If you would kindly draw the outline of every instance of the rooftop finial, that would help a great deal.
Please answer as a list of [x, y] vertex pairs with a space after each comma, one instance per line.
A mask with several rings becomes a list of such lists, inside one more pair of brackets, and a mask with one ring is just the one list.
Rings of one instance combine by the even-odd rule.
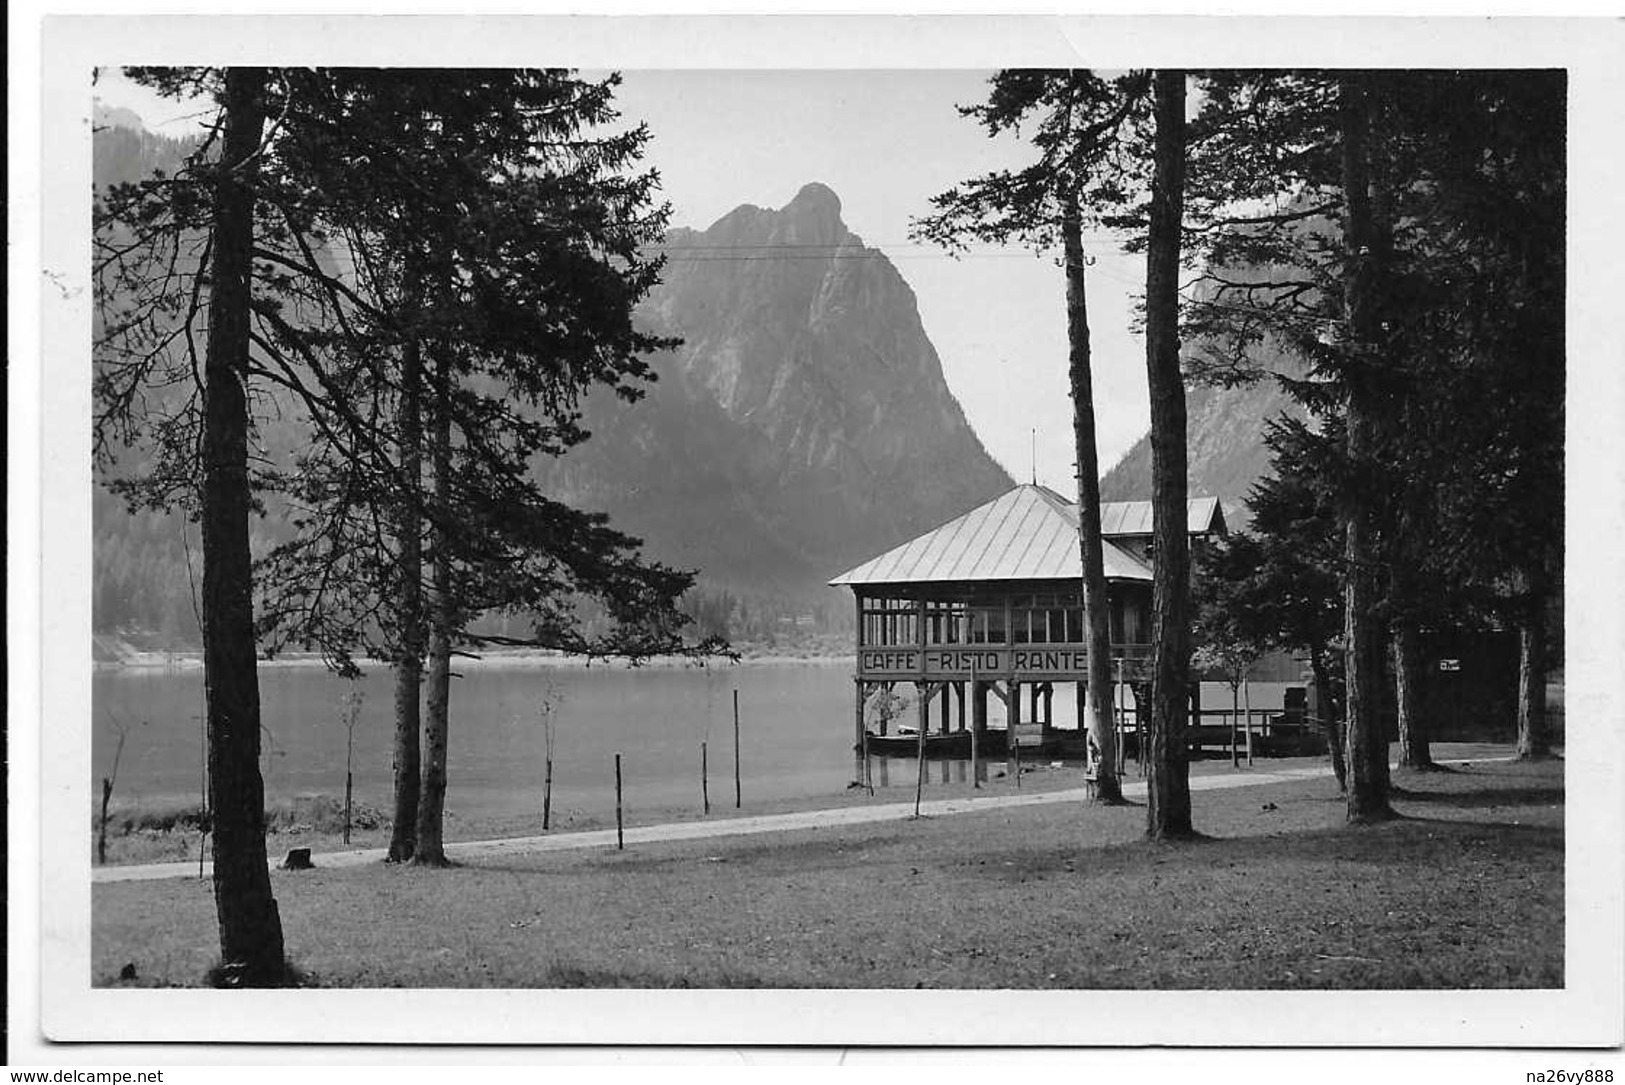
[[1036, 486], [1036, 427], [1031, 429], [1031, 476], [1032, 484]]

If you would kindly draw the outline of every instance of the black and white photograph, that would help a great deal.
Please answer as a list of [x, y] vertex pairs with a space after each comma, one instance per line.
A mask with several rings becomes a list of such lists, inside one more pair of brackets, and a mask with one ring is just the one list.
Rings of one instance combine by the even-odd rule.
[[[10, 1026], [39, 1063], [94, 1061], [99, 1044], [332, 1045], [804, 1045], [809, 1050], [1363, 1046], [1588, 1049], [1550, 1065], [1610, 1075], [1622, 1040], [1620, 533], [1625, 530], [1617, 335], [1619, 27], [1589, 20], [199, 16], [47, 18], [39, 83], [38, 310], [33, 464], [35, 609], [12, 616], [12, 638], [37, 641], [33, 712], [12, 711], [12, 984], [33, 987]], [[1498, 1061], [1510, 1081], [1546, 1063]]]

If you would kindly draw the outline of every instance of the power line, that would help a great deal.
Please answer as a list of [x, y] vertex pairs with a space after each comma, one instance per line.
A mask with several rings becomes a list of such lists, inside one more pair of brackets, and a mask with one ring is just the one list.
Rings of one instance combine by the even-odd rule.
[[[803, 243], [781, 242], [757, 244], [657, 244], [644, 247], [645, 251], [685, 262], [726, 261], [739, 262], [773, 260], [932, 260], [1005, 259], [1054, 260], [1060, 257], [1059, 251], [1053, 248], [1040, 250], [995, 246], [974, 246], [953, 250], [916, 242], [870, 243]], [[1094, 243], [1115, 244], [1117, 238], [1089, 238]]]
[[[854, 240], [847, 242], [813, 243], [807, 242], [728, 243], [724, 244], [703, 243], [670, 245], [662, 243], [651, 247], [664, 249], [737, 251], [760, 250], [780, 251], [791, 250], [841, 250], [856, 247], [872, 249], [883, 248], [894, 249], [905, 248], [949, 251], [932, 244], [914, 241], [860, 242]], [[976, 249], [994, 252], [1010, 252], [1014, 246], [984, 244], [979, 246], [966, 246], [965, 251]], [[1086, 235], [1084, 240], [1102, 244], [1117, 244], [1122, 239], [1105, 235]], [[1033, 254], [1033, 249], [1022, 249], [1019, 254]]]
[[668, 257], [671, 262], [692, 263], [719, 262], [733, 263], [815, 261], [899, 261], [922, 260], [1005, 259], [1022, 258], [1043, 260], [1042, 256], [1014, 253], [991, 253], [951, 255], [946, 253], [900, 253], [890, 254], [876, 250], [850, 253], [832, 252], [823, 254], [799, 253], [739, 255], [684, 255], [681, 250], [655, 249], [650, 251]]

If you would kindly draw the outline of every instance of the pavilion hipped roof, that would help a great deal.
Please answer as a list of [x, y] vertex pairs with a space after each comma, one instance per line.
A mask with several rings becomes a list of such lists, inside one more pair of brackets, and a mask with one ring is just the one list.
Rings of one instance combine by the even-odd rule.
[[[1043, 486], [1024, 484], [973, 510], [836, 577], [830, 583], [837, 586], [938, 582], [1080, 579], [1082, 574], [1078, 540], [1078, 513], [1076, 505]], [[1151, 534], [1150, 502], [1102, 503], [1103, 564], [1107, 580], [1150, 581], [1151, 568], [1110, 538]], [[1217, 513], [1217, 499], [1207, 498], [1190, 502], [1189, 529], [1197, 533], [1212, 531]]]

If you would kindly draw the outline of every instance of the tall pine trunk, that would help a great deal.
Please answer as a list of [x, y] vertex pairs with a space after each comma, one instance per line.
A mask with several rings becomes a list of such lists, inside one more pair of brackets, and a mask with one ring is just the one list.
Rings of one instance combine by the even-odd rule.
[[1419, 712], [1421, 685], [1423, 679], [1419, 633], [1414, 621], [1402, 620], [1395, 623], [1391, 631], [1391, 649], [1395, 673], [1399, 763], [1403, 767], [1418, 771], [1429, 771], [1437, 767], [1432, 759], [1425, 723]]
[[224, 130], [216, 197], [205, 368], [202, 515], [203, 576], [202, 611], [214, 891], [221, 949], [219, 983], [229, 986], [275, 986], [287, 981], [283, 933], [267, 867], [263, 783], [259, 766], [261, 728], [253, 617], [247, 398], [254, 210], [264, 116], [265, 71], [236, 67], [225, 72]]
[[1153, 531], [1153, 653], [1152, 708], [1148, 742], [1147, 833], [1152, 839], [1193, 835], [1185, 724], [1189, 663], [1186, 408], [1179, 353], [1178, 273], [1183, 209], [1185, 78], [1184, 70], [1159, 70], [1153, 75], [1155, 127], [1154, 171], [1147, 246], [1146, 320], [1147, 366], [1151, 416]]
[[1080, 215], [1074, 186], [1066, 191], [1062, 227], [1065, 259], [1070, 388], [1073, 405], [1075, 451], [1078, 473], [1079, 531], [1082, 571], [1082, 593], [1087, 626], [1088, 668], [1084, 707], [1088, 742], [1097, 772], [1096, 802], [1107, 804], [1123, 803], [1117, 767], [1116, 740], [1107, 693], [1111, 683], [1109, 602], [1103, 568], [1100, 513], [1100, 491], [1092, 390], [1091, 346], [1088, 322]]
[[1348, 264], [1344, 274], [1345, 306], [1349, 345], [1354, 355], [1347, 366], [1346, 451], [1354, 482], [1344, 496], [1345, 629], [1346, 746], [1348, 763], [1347, 818], [1353, 823], [1390, 817], [1388, 745], [1380, 719], [1381, 639], [1372, 615], [1378, 600], [1375, 553], [1370, 524], [1370, 497], [1364, 492], [1375, 445], [1376, 398], [1371, 371], [1379, 321], [1377, 292], [1379, 243], [1372, 210], [1370, 157], [1372, 104], [1364, 76], [1356, 73], [1340, 79], [1343, 184], [1345, 205], [1344, 239]]
[[447, 773], [451, 646], [454, 611], [451, 578], [451, 544], [447, 537], [450, 514], [450, 388], [449, 361], [442, 354], [435, 359], [433, 426], [430, 453], [434, 488], [430, 535], [432, 571], [428, 602], [428, 674], [422, 750], [421, 782], [415, 862], [424, 865], [446, 865], [443, 826]]
[[415, 335], [405, 344], [402, 360], [400, 422], [400, 466], [404, 491], [398, 519], [400, 554], [399, 618], [401, 626], [401, 646], [395, 663], [394, 816], [387, 862], [403, 862], [412, 858], [416, 850], [420, 776], [421, 687], [423, 644], [421, 474], [422, 446], [421, 401], [422, 362], [421, 344]]
[[1520, 653], [1517, 728], [1517, 758], [1526, 760], [1547, 757], [1550, 752], [1550, 736], [1547, 728], [1546, 697], [1547, 659], [1546, 631], [1547, 583], [1545, 576], [1538, 569], [1535, 574], [1528, 577], [1529, 591], [1520, 628]]

